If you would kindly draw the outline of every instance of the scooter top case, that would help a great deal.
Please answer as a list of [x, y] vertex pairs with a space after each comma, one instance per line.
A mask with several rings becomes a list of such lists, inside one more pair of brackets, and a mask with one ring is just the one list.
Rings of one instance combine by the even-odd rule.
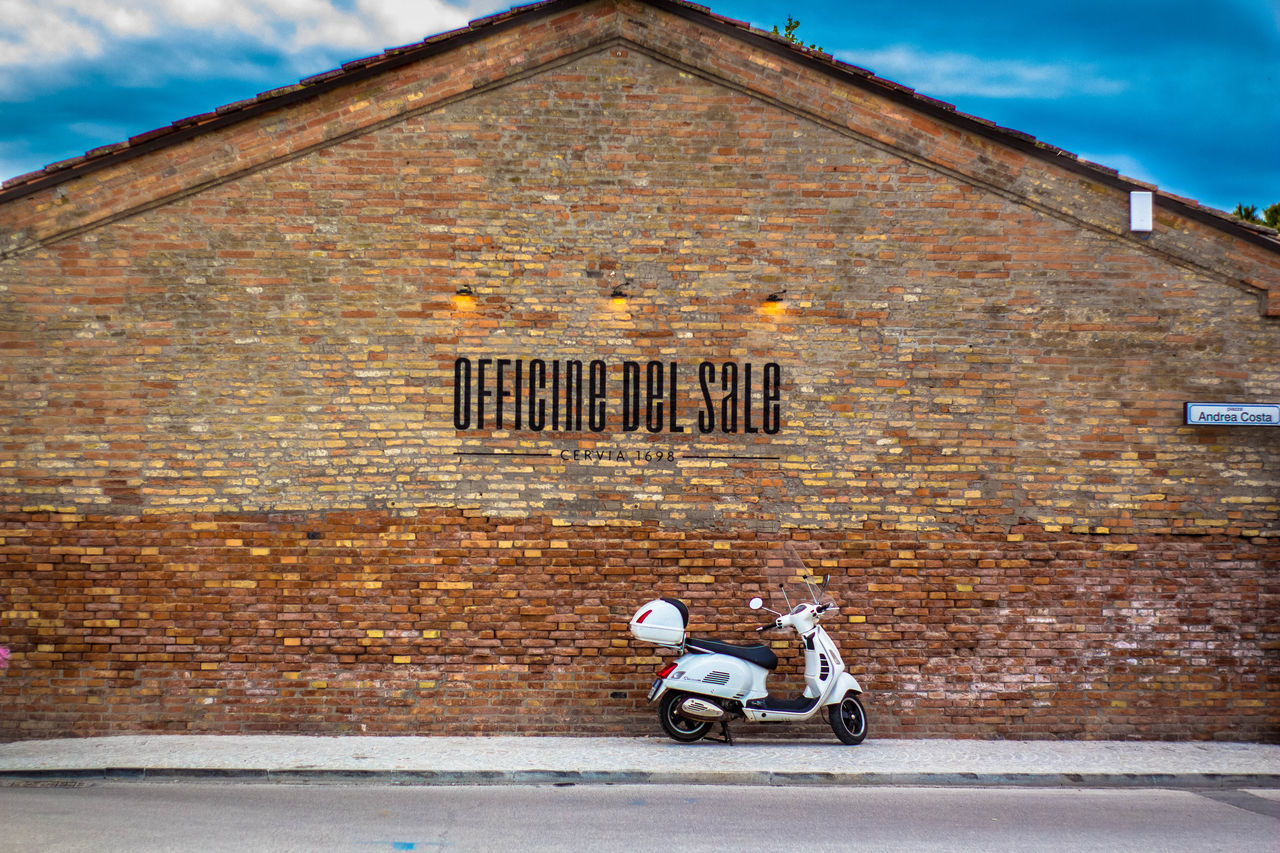
[[668, 647], [679, 648], [684, 644], [689, 615], [686, 605], [677, 599], [663, 597], [647, 602], [636, 611], [629, 625], [630, 631], [634, 637], [642, 641]]

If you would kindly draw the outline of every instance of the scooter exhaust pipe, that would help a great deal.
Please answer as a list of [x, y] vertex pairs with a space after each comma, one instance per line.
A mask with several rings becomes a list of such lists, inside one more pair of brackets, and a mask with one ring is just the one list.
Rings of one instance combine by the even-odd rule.
[[725, 710], [713, 702], [694, 696], [690, 696], [685, 699], [677, 706], [676, 711], [679, 715], [687, 718], [708, 721], [723, 721], [729, 716]]

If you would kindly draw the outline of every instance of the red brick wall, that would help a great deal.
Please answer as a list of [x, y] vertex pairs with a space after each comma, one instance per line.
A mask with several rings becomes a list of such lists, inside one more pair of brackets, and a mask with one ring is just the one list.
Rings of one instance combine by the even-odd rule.
[[[0, 482], [22, 505], [218, 512], [461, 505], [505, 515], [544, 511], [568, 520], [640, 517], [686, 525], [826, 526], [871, 520], [929, 528], [982, 520], [1005, 528], [1026, 520], [1070, 530], [1216, 531], [1249, 536], [1275, 531], [1280, 510], [1274, 430], [1190, 430], [1180, 423], [1187, 399], [1267, 400], [1280, 384], [1280, 324], [1260, 313], [1255, 297], [1135, 248], [863, 144], [770, 104], [684, 74], [634, 51], [611, 48], [527, 79], [4, 262], [9, 394], [0, 407], [14, 437]], [[612, 420], [604, 433], [454, 427], [456, 357], [607, 361]], [[754, 364], [758, 413], [762, 365], [781, 365], [783, 428], [777, 435], [696, 431], [701, 362]], [[622, 431], [619, 400], [623, 361], [679, 363], [684, 434]], [[591, 464], [560, 458], [566, 448], [674, 453], [677, 461]], [[786, 313], [764, 317], [756, 310], [770, 291], [786, 289]], [[631, 279], [633, 299], [616, 311], [608, 299], [613, 282]], [[508, 464], [504, 458], [457, 455], [492, 450], [551, 453]], [[460, 285], [477, 289], [477, 308], [458, 311], [449, 300]]]
[[[471, 733], [476, 732], [654, 734], [656, 715], [642, 701], [662, 652], [630, 639], [625, 623], [648, 596], [674, 593], [690, 603], [692, 631], [748, 642], [759, 619], [743, 602], [766, 585], [765, 563], [779, 552], [779, 536], [712, 535], [644, 527], [565, 527], [543, 519], [508, 521], [452, 512], [397, 518], [372, 512], [147, 519], [8, 515], [0, 531], [8, 580], [6, 638], [14, 642], [15, 666], [0, 682], [1, 738], [132, 732]], [[1141, 536], [1122, 546], [1099, 536], [1021, 532], [1010, 535], [892, 531], [871, 525], [793, 538], [812, 569], [826, 573], [843, 611], [827, 624], [864, 689], [875, 736], [1269, 739], [1276, 735], [1275, 612], [1277, 550], [1221, 537]], [[782, 693], [798, 692], [798, 656], [790, 640], [774, 640], [785, 665], [773, 679]]]
[[[5, 736], [140, 730], [261, 731], [652, 731], [641, 697], [656, 658], [627, 637], [625, 620], [654, 590], [686, 596], [708, 626], [737, 628], [764, 555], [781, 540], [814, 540], [852, 617], [835, 631], [872, 695], [876, 733], [906, 735], [1274, 738], [1280, 470], [1277, 430], [1183, 427], [1186, 400], [1272, 400], [1280, 382], [1280, 322], [1259, 299], [1276, 259], [1166, 215], [1148, 241], [1128, 235], [1125, 195], [690, 21], [624, 2], [538, 19], [294, 108], [222, 130], [0, 207], [0, 375], [0, 506], [5, 510], [2, 641], [15, 649], [14, 667], [0, 681]], [[455, 359], [606, 362], [607, 426], [552, 430], [457, 421]], [[753, 365], [755, 432], [730, 431], [699, 432], [701, 363]], [[678, 418], [624, 430], [621, 407], [624, 363], [676, 365]], [[779, 366], [777, 432], [764, 430], [764, 365]], [[765, 294], [786, 289], [783, 313], [761, 314]], [[451, 301], [464, 284], [479, 297], [471, 310]], [[632, 296], [619, 308], [608, 294], [626, 280]]]

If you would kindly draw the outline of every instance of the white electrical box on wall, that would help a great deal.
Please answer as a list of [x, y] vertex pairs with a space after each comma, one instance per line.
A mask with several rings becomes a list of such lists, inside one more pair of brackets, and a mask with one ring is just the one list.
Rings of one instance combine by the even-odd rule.
[[1130, 230], [1137, 232], [1151, 232], [1153, 227], [1153, 193], [1148, 191], [1132, 191], [1130, 195]]

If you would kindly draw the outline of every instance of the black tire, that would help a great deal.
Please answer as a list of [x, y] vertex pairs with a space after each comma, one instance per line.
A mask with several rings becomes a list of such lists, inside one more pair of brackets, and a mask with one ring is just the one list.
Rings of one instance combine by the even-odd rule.
[[867, 718], [861, 702], [854, 693], [847, 693], [840, 703], [829, 706], [829, 719], [832, 730], [840, 741], [848, 745], [860, 744], [867, 736]]
[[665, 733], [674, 740], [681, 742], [692, 742], [702, 739], [712, 728], [714, 722], [689, 719], [676, 713], [676, 707], [688, 694], [669, 690], [662, 698], [659, 704], [659, 721]]

